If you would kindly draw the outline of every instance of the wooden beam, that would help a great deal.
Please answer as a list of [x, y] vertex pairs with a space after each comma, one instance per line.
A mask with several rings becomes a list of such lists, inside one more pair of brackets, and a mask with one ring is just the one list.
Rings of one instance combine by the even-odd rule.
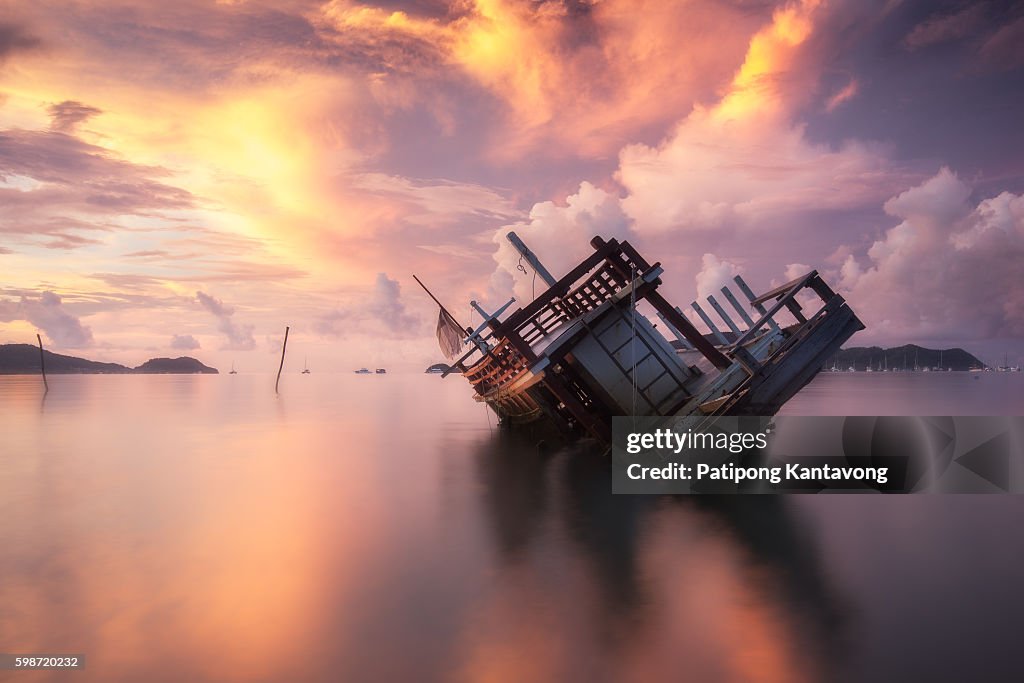
[[662, 313], [658, 312], [657, 314], [659, 318], [669, 329], [680, 343], [687, 349], [692, 349], [693, 347], [686, 338]]
[[[717, 368], [723, 369], [728, 367], [733, 363], [710, 342], [704, 336], [688, 319], [671, 304], [655, 289], [657, 282], [644, 296], [645, 299], [689, 340], [691, 344]], [[629, 242], [622, 242], [621, 251], [643, 272], [651, 266], [636, 250]], [[601, 238], [594, 238], [593, 243]]]
[[722, 293], [729, 302], [748, 328], [754, 325], [753, 321], [749, 315], [741, 306], [736, 298], [728, 288], [723, 286], [721, 290]]
[[44, 384], [44, 391], [48, 393], [48, 384], [45, 371], [45, 361], [43, 347], [40, 334], [37, 332], [37, 339], [40, 353], [41, 373]]
[[728, 345], [728, 340], [714, 324], [710, 317], [706, 313], [696, 301], [691, 302], [691, 306], [708, 327], [711, 332], [719, 342], [721, 345]]
[[717, 368], [723, 369], [728, 367], [733, 363], [709, 341], [704, 336], [689, 320], [678, 311], [655, 289], [645, 294], [645, 299], [689, 340], [691, 344]]
[[611, 443], [611, 434], [608, 425], [596, 415], [591, 413], [576, 396], [568, 383], [567, 379], [551, 367], [546, 371], [545, 386], [566, 408], [580, 424], [583, 428], [593, 436], [606, 443]]
[[[756, 298], [753, 292], [745, 282], [740, 275], [735, 275], [734, 281], [747, 299], [751, 302], [751, 306], [758, 314], [763, 316], [766, 310], [762, 304], [753, 303]], [[780, 327], [773, 319], [769, 318], [766, 322], [773, 331], [779, 331]], [[750, 322], [750, 327], [753, 327], [754, 323]]]
[[278, 389], [279, 387], [279, 383], [285, 357], [287, 343], [289, 330], [289, 326], [286, 326], [286, 329], [282, 349], [282, 353], [276, 380], [275, 385], [275, 394], [279, 393]]
[[800, 278], [795, 279], [772, 290], [759, 296], [752, 300], [752, 305], [762, 304], [768, 301], [785, 295], [793, 288], [801, 288], [807, 285], [808, 281], [817, 275], [817, 271], [813, 270]]
[[812, 271], [808, 275], [793, 281], [784, 286], [789, 289], [777, 288], [771, 292], [752, 301], [753, 304], [758, 305], [769, 298], [777, 297], [776, 302], [764, 313], [758, 322], [734, 343], [738, 346], [745, 343], [751, 339], [759, 328], [768, 321], [784, 307], [788, 308], [801, 323], [807, 323], [806, 319], [801, 313], [797, 304], [795, 312], [792, 307], [795, 303], [794, 296], [806, 285], [809, 280], [817, 275], [817, 271]]
[[739, 335], [740, 331], [736, 324], [730, 318], [723, 307], [716, 300], [713, 295], [708, 295], [707, 300], [734, 334]]

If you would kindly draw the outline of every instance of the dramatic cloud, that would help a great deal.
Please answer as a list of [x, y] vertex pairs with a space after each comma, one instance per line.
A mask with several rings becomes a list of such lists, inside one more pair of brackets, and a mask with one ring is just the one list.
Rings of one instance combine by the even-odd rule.
[[218, 320], [218, 330], [226, 337], [226, 343], [221, 349], [228, 350], [254, 350], [256, 343], [253, 335], [254, 325], [237, 324], [233, 319], [235, 311], [233, 307], [227, 306], [220, 300], [202, 291], [196, 291], [196, 299], [201, 305]]
[[63, 305], [61, 297], [50, 291], [45, 291], [38, 296], [24, 295], [17, 301], [0, 300], [0, 322], [8, 322], [18, 320], [26, 321], [43, 331], [55, 347], [62, 348], [85, 348], [93, 345], [93, 336], [90, 328], [82, 324], [78, 317], [68, 311]]
[[808, 141], [803, 126], [792, 121], [793, 108], [804, 96], [793, 93], [793, 80], [784, 77], [813, 31], [813, 20], [819, 10], [817, 2], [801, 2], [776, 11], [771, 23], [752, 38], [744, 63], [734, 77], [729, 90], [713, 108], [696, 107], [661, 144], [654, 147], [641, 144], [627, 146], [621, 153], [617, 177], [629, 193], [622, 203], [641, 233], [766, 227], [776, 224], [780, 216], [812, 211], [853, 209], [879, 202], [887, 195], [894, 173], [887, 158], [871, 144], [849, 141], [836, 146]]
[[[814, 85], [815, 73], [791, 74], [813, 34], [816, 19], [822, 11], [817, 1], [788, 3], [775, 11], [770, 21], [750, 38], [746, 56], [714, 106], [695, 106], [658, 145], [630, 144], [621, 150], [616, 178], [625, 192], [622, 198], [586, 183], [561, 207], [551, 202], [537, 203], [532, 210], [530, 222], [514, 225], [535, 252], [554, 264], [548, 268], [558, 275], [587, 253], [592, 235], [632, 237], [639, 246], [654, 246], [671, 254], [681, 254], [681, 243], [708, 253], [697, 273], [698, 290], [712, 294], [735, 265], [721, 263], [712, 255], [729, 236], [753, 230], [767, 234], [784, 230], [796, 233], [810, 212], [874, 211], [891, 193], [892, 183], [905, 177], [875, 144], [851, 141], [833, 145], [812, 142], [794, 116]], [[503, 231], [498, 236], [496, 283], [514, 278], [517, 297], [529, 299], [532, 289], [528, 280], [517, 273], [518, 255], [505, 243]], [[838, 103], [855, 96], [855, 80], [832, 98]], [[749, 238], [743, 248], [749, 254]]]
[[[43, 290], [65, 291], [66, 307], [86, 319], [113, 355], [168, 344], [169, 330], [200, 330], [202, 316], [213, 315], [227, 349], [246, 348], [290, 322], [323, 368], [342, 345], [365, 357], [431, 353], [432, 302], [417, 290], [397, 288], [414, 271], [469, 323], [468, 298], [494, 309], [514, 293], [523, 302], [542, 286], [504, 239], [509, 229], [519, 232], [556, 277], [587, 253], [594, 234], [630, 239], [650, 260], [665, 264], [665, 294], [684, 303], [739, 268], [755, 290], [780, 281], [803, 264], [828, 271], [830, 279], [869, 293], [871, 280], [892, 282], [904, 240], [917, 252], [938, 241], [963, 267], [999, 235], [993, 225], [1012, 225], [1022, 185], [1019, 70], [1024, 61], [1024, 17], [1004, 3], [929, 5], [922, 0], [871, 3], [825, 0], [607, 0], [309, 1], [60, 3], [42, 0], [7, 4], [0, 25], [3, 129], [0, 133], [0, 245], [8, 299]], [[974, 191], [945, 179], [931, 192], [923, 181], [943, 164], [958, 170]], [[971, 329], [1014, 330], [1012, 286], [1003, 322]], [[26, 332], [23, 319], [0, 329]], [[238, 313], [207, 293], [227, 297]], [[423, 348], [406, 341], [422, 334]]]
[[200, 348], [200, 342], [191, 335], [173, 335], [169, 345], [171, 349], [186, 350], [194, 350]]
[[970, 188], [945, 167], [934, 177], [886, 202], [886, 211], [901, 221], [868, 249], [866, 260], [849, 255], [841, 268], [847, 294], [868, 326], [864, 336], [885, 341], [916, 339], [970, 340], [1024, 336], [1024, 280], [1021, 276], [1021, 265], [1024, 261], [1024, 197], [1006, 192], [973, 205], [969, 202]]
[[[385, 73], [426, 72], [436, 75], [456, 68], [505, 104], [507, 130], [491, 138], [489, 150], [494, 157], [507, 161], [529, 152], [552, 156], [610, 153], [629, 138], [653, 125], [661, 125], [708, 97], [738, 64], [746, 47], [745, 33], [765, 18], [764, 7], [711, 2], [675, 3], [627, 0], [607, 0], [601, 3], [557, 1], [481, 0], [452, 4], [450, 15], [439, 17], [420, 17], [344, 0], [334, 0], [323, 7], [322, 22], [333, 30], [324, 37], [345, 49], [356, 50]], [[704, 27], [679, 41], [681, 28], [694, 25]]]

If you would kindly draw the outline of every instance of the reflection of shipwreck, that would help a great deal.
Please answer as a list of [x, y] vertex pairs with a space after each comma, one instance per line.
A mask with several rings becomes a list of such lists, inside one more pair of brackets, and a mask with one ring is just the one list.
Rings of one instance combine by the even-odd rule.
[[[738, 276], [734, 280], [750, 309], [749, 313], [727, 287], [721, 291], [740, 323], [734, 321], [714, 296], [707, 299], [727, 329], [720, 330], [696, 301], [691, 306], [712, 332], [707, 337], [658, 292], [662, 267], [650, 264], [628, 243], [594, 237], [594, 252], [557, 281], [513, 232], [507, 237], [549, 287], [529, 304], [499, 319], [515, 300], [489, 315], [473, 303], [486, 322], [475, 331], [461, 329], [443, 308], [437, 334], [450, 353], [468, 343], [471, 348], [455, 360], [450, 371], [464, 374], [477, 393], [477, 400], [486, 402], [504, 422], [514, 424], [546, 419], [567, 434], [586, 433], [604, 442], [610, 441], [611, 417], [621, 415], [667, 416], [680, 415], [772, 415], [819, 372], [826, 359], [863, 326], [849, 306], [815, 271], [757, 297]], [[637, 308], [643, 301], [650, 305], [677, 340], [671, 344]], [[808, 293], [815, 295], [815, 311], [804, 311]]]

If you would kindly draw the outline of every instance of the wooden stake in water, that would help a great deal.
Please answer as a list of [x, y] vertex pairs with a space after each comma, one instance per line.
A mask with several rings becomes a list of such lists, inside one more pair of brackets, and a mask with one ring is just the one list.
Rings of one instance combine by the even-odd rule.
[[279, 383], [285, 357], [286, 350], [288, 337], [289, 328], [287, 325], [286, 328], [282, 350], [282, 354], [276, 381], [275, 384], [275, 393], [279, 393], [278, 388]]
[[48, 384], [45, 372], [45, 366], [44, 353], [40, 335], [37, 332], [37, 338], [40, 352], [41, 372], [44, 384], [45, 391], [48, 391]]

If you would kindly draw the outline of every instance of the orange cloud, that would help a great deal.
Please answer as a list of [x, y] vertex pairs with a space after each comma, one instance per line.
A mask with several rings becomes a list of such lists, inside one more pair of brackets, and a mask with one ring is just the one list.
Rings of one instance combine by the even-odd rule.
[[[650, 125], [662, 124], [685, 113], [696, 102], [711, 95], [736, 67], [746, 47], [745, 29], [754, 30], [760, 17], [755, 13], [713, 3], [694, 2], [683, 5], [657, 0], [616, 0], [578, 5], [552, 1], [538, 3], [519, 0], [474, 0], [460, 7], [464, 10], [444, 19], [415, 17], [342, 0], [334, 0], [324, 7], [321, 19], [340, 33], [341, 42], [359, 41], [365, 51], [376, 55], [386, 69], [398, 72], [454, 69], [468, 76], [504, 105], [505, 122], [490, 139], [489, 158], [508, 164], [530, 155], [561, 156], [608, 155]], [[679, 33], [686, 26], [700, 26], [702, 30]]]

